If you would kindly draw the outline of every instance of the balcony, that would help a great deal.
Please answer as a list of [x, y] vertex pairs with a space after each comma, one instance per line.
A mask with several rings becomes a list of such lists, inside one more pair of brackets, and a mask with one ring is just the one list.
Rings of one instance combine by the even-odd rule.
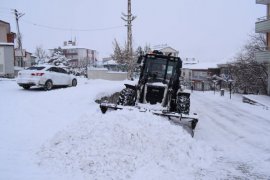
[[258, 18], [258, 19], [255, 25], [255, 32], [258, 33], [263, 33], [270, 32], [270, 18], [269, 16], [265, 16], [265, 17]]
[[259, 51], [255, 53], [255, 60], [260, 63], [270, 63], [270, 50], [269, 48], [265, 48], [263, 51]]
[[265, 5], [270, 4], [270, 0], [256, 0], [256, 4], [264, 4]]

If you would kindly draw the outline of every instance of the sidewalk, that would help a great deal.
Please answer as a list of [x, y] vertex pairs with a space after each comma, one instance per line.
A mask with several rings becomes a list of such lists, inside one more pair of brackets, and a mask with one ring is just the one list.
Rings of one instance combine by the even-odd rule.
[[255, 104], [263, 106], [267, 109], [269, 109], [270, 107], [270, 96], [262, 95], [243, 95], [243, 102], [249, 103], [251, 104]]

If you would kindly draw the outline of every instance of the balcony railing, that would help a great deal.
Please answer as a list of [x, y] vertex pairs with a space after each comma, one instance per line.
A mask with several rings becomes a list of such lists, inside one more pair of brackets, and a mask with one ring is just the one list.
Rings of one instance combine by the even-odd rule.
[[269, 16], [262, 16], [264, 17], [257, 18], [257, 23], [260, 22], [269, 20], [270, 18]]
[[256, 4], [264, 4], [265, 5], [270, 4], [270, 0], [256, 0]]
[[256, 52], [255, 55], [255, 60], [260, 63], [270, 63], [270, 47], [263, 47], [265, 48], [260, 48], [260, 51]]
[[256, 33], [263, 33], [270, 32], [270, 16], [263, 16], [265, 17], [261, 17], [257, 19], [257, 21], [255, 25], [255, 29]]

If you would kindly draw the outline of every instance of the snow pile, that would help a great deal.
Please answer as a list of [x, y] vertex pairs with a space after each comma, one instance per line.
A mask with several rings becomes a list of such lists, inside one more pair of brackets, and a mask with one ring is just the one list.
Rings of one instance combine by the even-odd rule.
[[[51, 91], [45, 91], [35, 88], [26, 91], [19, 87], [14, 80], [0, 79], [0, 115], [0, 179], [25, 180], [33, 179], [44, 180], [56, 180], [121, 179], [202, 179], [208, 180], [217, 179], [270, 179], [269, 169], [270, 165], [270, 120], [269, 111], [261, 107], [243, 103], [241, 95], [233, 94], [231, 100], [227, 91], [223, 97], [218, 93], [193, 91], [191, 95], [191, 111], [199, 113], [199, 121], [193, 138], [181, 127], [170, 123], [167, 118], [155, 116], [148, 112], [129, 111], [128, 110], [108, 112], [104, 116], [95, 101], [104, 96], [108, 96], [123, 89], [125, 83], [137, 83], [126, 81], [118, 81], [90, 80], [78, 78], [79, 82], [77, 87], [55, 89]], [[159, 109], [161, 105], [144, 105], [143, 108]]]
[[144, 113], [133, 111], [124, 110], [120, 111], [110, 112], [104, 115], [98, 113], [94, 114], [89, 114], [82, 117], [79, 123], [71, 127], [66, 131], [60, 132], [52, 139], [46, 143], [38, 153], [40, 160], [39, 165], [51, 167], [60, 171], [72, 172], [80, 171], [89, 179], [179, 179], [179, 177], [185, 177], [185, 179], [191, 179], [197, 176], [201, 176], [201, 167], [208, 168], [217, 160], [217, 153], [215, 149], [210, 147], [202, 142], [199, 142], [192, 138], [182, 127], [170, 124], [168, 121], [161, 117], [155, 116], [148, 112]]

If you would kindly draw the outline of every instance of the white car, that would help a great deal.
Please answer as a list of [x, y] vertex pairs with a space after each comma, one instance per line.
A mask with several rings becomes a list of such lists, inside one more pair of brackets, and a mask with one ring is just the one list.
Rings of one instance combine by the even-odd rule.
[[37, 66], [33, 66], [26, 69], [18, 72], [17, 84], [25, 89], [29, 89], [31, 86], [35, 86], [42, 87], [46, 90], [50, 90], [55, 86], [76, 86], [77, 84], [77, 80], [75, 76], [71, 74], [68, 73], [64, 68], [56, 66], [48, 65], [41, 65]]

